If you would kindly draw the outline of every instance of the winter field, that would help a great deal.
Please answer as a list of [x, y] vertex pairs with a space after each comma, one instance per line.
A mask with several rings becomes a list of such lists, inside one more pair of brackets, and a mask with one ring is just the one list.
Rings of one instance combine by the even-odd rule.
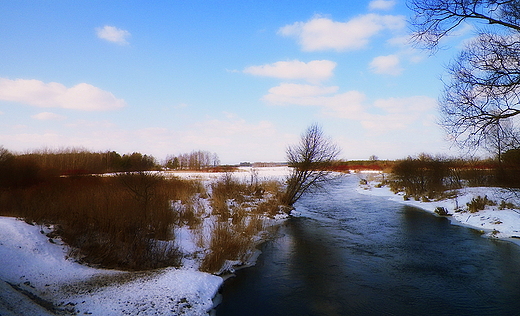
[[[209, 217], [205, 219], [201, 229], [196, 233], [186, 226], [176, 230], [176, 241], [183, 256], [181, 269], [169, 268], [143, 272], [132, 272], [98, 269], [82, 265], [67, 257], [68, 248], [57, 239], [51, 239], [46, 236], [52, 227], [30, 225], [16, 218], [0, 217], [0, 315], [53, 315], [57, 314], [82, 315], [207, 315], [214, 305], [214, 300], [218, 290], [223, 283], [224, 277], [198, 271], [200, 264], [198, 253], [202, 252], [200, 239], [209, 240], [208, 236], [200, 236], [200, 232], [209, 235], [213, 219]], [[253, 178], [258, 180], [283, 179], [288, 172], [287, 168], [243, 168], [232, 175], [238, 179], [247, 181]], [[166, 176], [173, 175], [183, 178], [202, 180], [208, 184], [224, 175], [220, 173], [167, 172]], [[258, 253], [251, 253], [246, 262], [226, 262], [226, 266], [229, 271], [233, 270], [234, 265], [246, 266], [253, 263]], [[275, 225], [284, 219], [278, 216], [273, 219], [265, 219], [270, 226]], [[259, 243], [262, 237], [260, 233], [257, 237]]]
[[[203, 251], [199, 234], [195, 234], [188, 226], [182, 227], [176, 231], [176, 240], [183, 255], [182, 268], [167, 268], [144, 272], [132, 272], [98, 269], [82, 265], [67, 257], [68, 249], [57, 239], [51, 239], [45, 235], [52, 227], [31, 225], [14, 218], [0, 217], [0, 315], [84, 315], [207, 315], [218, 301], [218, 290], [226, 277], [198, 271], [200, 264], [198, 253]], [[467, 188], [459, 190], [456, 197], [445, 200], [428, 202], [404, 201], [402, 195], [393, 193], [385, 186], [378, 188], [380, 173], [360, 173], [353, 175], [370, 181], [358, 187], [358, 193], [386, 197], [397, 202], [418, 207], [434, 214], [437, 207], [444, 207], [451, 216], [447, 216], [454, 224], [467, 226], [482, 231], [485, 236], [520, 242], [520, 217], [519, 210], [507, 206], [520, 205], [520, 198], [508, 191], [495, 188]], [[288, 167], [243, 169], [233, 175], [246, 181], [254, 179], [283, 179], [288, 173]], [[216, 173], [167, 172], [179, 177], [203, 180], [208, 183], [224, 175]], [[486, 197], [497, 205], [487, 205], [484, 210], [469, 213], [467, 205], [477, 196]], [[245, 262], [226, 262], [227, 271], [232, 272], [235, 267], [253, 264], [258, 253], [251, 253]], [[283, 215], [267, 220], [267, 229], [284, 221]], [[202, 227], [210, 227], [212, 219], [207, 217]], [[259, 234], [258, 243], [264, 238]], [[203, 235], [209, 230], [202, 228]]]

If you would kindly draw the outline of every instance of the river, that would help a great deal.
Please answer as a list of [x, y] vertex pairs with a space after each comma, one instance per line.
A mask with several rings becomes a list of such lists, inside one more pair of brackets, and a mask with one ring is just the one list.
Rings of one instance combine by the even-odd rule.
[[520, 247], [512, 243], [484, 238], [475, 230], [453, 225], [445, 218], [436, 217], [424, 211], [397, 203], [381, 197], [363, 195], [356, 192], [359, 178], [351, 175], [329, 186], [327, 192], [305, 196], [295, 206], [302, 215], [290, 219], [282, 226], [273, 240], [262, 245], [262, 253], [256, 265], [236, 272], [236, 276], [227, 280], [221, 291], [223, 302], [216, 308], [216, 315], [474, 315], [520, 315]]

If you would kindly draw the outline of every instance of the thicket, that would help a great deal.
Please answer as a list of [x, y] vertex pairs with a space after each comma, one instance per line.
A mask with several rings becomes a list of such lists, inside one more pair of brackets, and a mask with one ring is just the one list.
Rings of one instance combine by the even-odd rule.
[[520, 188], [520, 149], [511, 149], [502, 154], [502, 160], [499, 165], [497, 178], [499, 183], [501, 183], [503, 187], [516, 188]]
[[389, 172], [392, 168], [395, 162], [388, 160], [361, 160], [341, 161], [341, 160], [333, 163], [330, 168], [331, 170], [340, 172], [359, 171], [374, 170], [378, 171]]
[[53, 231], [49, 237], [59, 237], [72, 248], [71, 256], [86, 263], [103, 267], [133, 270], [150, 269], [178, 264], [179, 257], [173, 241], [173, 230], [177, 215], [172, 211], [170, 200], [193, 194], [198, 186], [186, 181], [167, 179], [151, 173], [140, 172], [133, 174], [124, 174], [113, 177], [87, 176], [77, 177], [58, 177], [39, 182], [38, 184], [2, 190], [0, 194], [0, 205], [1, 215], [14, 216], [24, 218], [27, 222], [53, 226]]
[[506, 153], [504, 163], [493, 160], [467, 160], [442, 157], [435, 157], [424, 154], [415, 157], [411, 157], [401, 160], [395, 161], [391, 170], [391, 178], [389, 182], [390, 186], [394, 192], [405, 192], [405, 198], [410, 198], [428, 200], [442, 198], [447, 190], [456, 189], [466, 186], [494, 186], [512, 188], [516, 188], [520, 187], [520, 159], [516, 162], [510, 157], [516, 157], [511, 154]]
[[142, 171], [157, 170], [161, 168], [157, 163], [156, 159], [152, 156], [135, 152], [130, 154], [125, 154], [121, 155], [115, 151], [99, 152], [93, 152], [79, 148], [69, 148], [57, 150], [42, 149], [20, 154], [15, 154], [10, 152], [2, 147], [0, 147], [0, 177], [5, 181], [20, 182], [20, 179], [48, 177], [63, 175], [97, 174], [111, 172]]
[[436, 158], [426, 155], [422, 155], [416, 158], [409, 157], [403, 160], [397, 161], [392, 168], [392, 176], [391, 187], [393, 191], [399, 191], [404, 192], [406, 197], [412, 197], [416, 199], [426, 198], [433, 199], [440, 196], [449, 188], [459, 188], [461, 184], [457, 174], [453, 172], [454, 162], [443, 158]]

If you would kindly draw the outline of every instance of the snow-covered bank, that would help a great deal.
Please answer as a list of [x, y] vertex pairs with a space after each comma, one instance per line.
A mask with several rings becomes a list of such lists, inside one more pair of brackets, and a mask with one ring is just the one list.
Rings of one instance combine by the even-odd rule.
[[[184, 256], [181, 269], [167, 268], [144, 272], [127, 272], [92, 268], [82, 265], [67, 257], [68, 248], [56, 239], [51, 239], [46, 235], [51, 228], [28, 224], [14, 218], [0, 217], [0, 315], [52, 315], [56, 314], [129, 315], [206, 315], [213, 306], [213, 299], [223, 282], [222, 277], [198, 271], [201, 256], [210, 239], [209, 233], [213, 223], [209, 202], [202, 198], [197, 201], [206, 212], [197, 232], [187, 225], [176, 229], [176, 242]], [[249, 169], [233, 174], [238, 178], [257, 180], [280, 179], [286, 175], [288, 168]], [[211, 181], [224, 175], [211, 173], [182, 173], [183, 177], [194, 178]], [[266, 225], [274, 225], [280, 222], [279, 218], [266, 220]], [[254, 261], [256, 253], [252, 253], [250, 259]]]
[[222, 278], [206, 273], [191, 270], [179, 270], [171, 268], [143, 273], [136, 273], [90, 268], [66, 258], [67, 250], [65, 246], [49, 242], [49, 238], [41, 233], [43, 227], [30, 225], [14, 218], [0, 217], [0, 301], [0, 315], [53, 315], [53, 313], [106, 315], [183, 315], [205, 315], [213, 305], [212, 300], [222, 283]]
[[[358, 193], [386, 197], [400, 203], [416, 207], [437, 215], [435, 210], [441, 206], [447, 210], [450, 216], [446, 216], [454, 224], [468, 227], [484, 232], [486, 237], [497, 238], [511, 241], [520, 244], [520, 210], [509, 207], [500, 207], [501, 202], [510, 203], [518, 207], [520, 206], [520, 197], [507, 190], [499, 188], [483, 187], [468, 187], [456, 190], [456, 196], [452, 198], [436, 201], [428, 201], [404, 200], [403, 193], [394, 194], [388, 186], [378, 187], [379, 181], [368, 181], [367, 184], [361, 184], [358, 188]], [[467, 205], [470, 201], [479, 196], [493, 201], [497, 205], [487, 205], [484, 210], [473, 212], [469, 212]]]

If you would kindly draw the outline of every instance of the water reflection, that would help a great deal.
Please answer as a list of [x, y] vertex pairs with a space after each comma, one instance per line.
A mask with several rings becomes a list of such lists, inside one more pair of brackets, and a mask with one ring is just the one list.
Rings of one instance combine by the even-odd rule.
[[444, 218], [437, 218], [422, 211], [379, 198], [359, 195], [354, 190], [357, 180], [345, 179], [341, 184], [331, 188], [331, 194], [301, 200], [302, 217], [291, 219], [279, 230], [279, 238], [264, 245], [257, 266], [239, 271], [237, 277], [227, 281], [223, 289], [224, 302], [217, 310], [217, 315], [489, 315], [518, 315], [520, 310], [520, 247], [509, 243], [484, 239], [474, 230], [452, 225]]

